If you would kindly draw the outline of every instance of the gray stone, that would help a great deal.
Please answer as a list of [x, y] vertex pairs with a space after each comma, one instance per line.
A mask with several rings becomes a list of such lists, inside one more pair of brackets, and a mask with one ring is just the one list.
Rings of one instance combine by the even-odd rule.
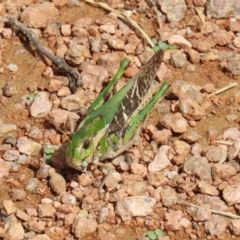
[[20, 152], [24, 154], [29, 155], [35, 156], [38, 155], [42, 147], [41, 144], [38, 143], [31, 140], [26, 137], [20, 137], [17, 142], [17, 147]]
[[72, 230], [75, 237], [82, 239], [88, 235], [89, 234], [96, 232], [97, 228], [97, 222], [93, 219], [88, 219], [84, 217], [81, 216], [81, 214], [78, 214], [76, 217], [72, 226]]
[[184, 18], [186, 9], [187, 8], [184, 0], [177, 0], [173, 1], [169, 0], [158, 0], [159, 6], [161, 6], [162, 11], [167, 14], [168, 21], [173, 22], [180, 21]]
[[23, 240], [24, 238], [24, 230], [21, 223], [10, 223], [8, 226], [4, 236], [4, 240]]
[[39, 204], [38, 209], [39, 218], [40, 217], [51, 217], [53, 218], [56, 211], [56, 209], [51, 205], [53, 204]]
[[134, 196], [130, 197], [126, 197], [121, 200], [117, 201], [116, 207], [116, 211], [123, 221], [126, 221], [131, 220], [132, 217], [137, 217], [137, 216], [141, 217], [145, 216], [150, 215], [153, 211], [152, 207], [156, 204], [156, 199], [154, 198], [149, 197], [145, 196]]
[[64, 193], [65, 191], [66, 193], [66, 182], [64, 178], [59, 174], [54, 174], [49, 181], [50, 186], [53, 191], [58, 195], [60, 195]]

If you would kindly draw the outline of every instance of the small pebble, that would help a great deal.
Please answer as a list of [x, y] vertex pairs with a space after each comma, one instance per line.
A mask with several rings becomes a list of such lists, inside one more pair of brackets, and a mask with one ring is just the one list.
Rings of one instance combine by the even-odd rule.
[[26, 192], [24, 190], [16, 188], [12, 188], [14, 189], [11, 189], [10, 194], [10, 196], [14, 199], [19, 201], [25, 199], [26, 195]]
[[15, 205], [12, 200], [3, 200], [2, 205], [4, 213], [8, 216], [16, 212], [17, 209]]
[[73, 195], [69, 193], [66, 192], [62, 194], [61, 198], [61, 202], [64, 204], [67, 203], [65, 204], [70, 204], [75, 205], [76, 203], [76, 197]]
[[6, 97], [11, 97], [17, 93], [16, 85], [15, 84], [11, 82], [7, 82], [3, 88], [3, 95]]
[[33, 178], [29, 179], [29, 180], [26, 185], [26, 191], [30, 192], [31, 193], [36, 193], [37, 191], [38, 185], [39, 187], [40, 181], [36, 178]]
[[49, 198], [43, 198], [41, 201], [42, 204], [52, 204], [53, 202], [53, 200]]
[[39, 168], [36, 174], [36, 178], [39, 179], [47, 179], [49, 176], [49, 170], [50, 166], [45, 164], [43, 166]]
[[19, 151], [15, 150], [8, 150], [4, 152], [3, 156], [2, 156], [4, 160], [9, 161], [16, 161], [18, 158], [20, 154]]
[[27, 156], [25, 154], [21, 154], [18, 158], [17, 163], [21, 164], [25, 164], [27, 159]]
[[54, 174], [51, 178], [49, 182], [51, 189], [58, 195], [60, 195], [66, 192], [66, 182], [64, 178], [59, 174]]
[[20, 167], [20, 164], [14, 162], [12, 163], [11, 163], [9, 171], [12, 172], [18, 172]]
[[15, 64], [12, 63], [8, 65], [7, 68], [12, 72], [16, 72], [18, 70], [18, 66]]
[[3, 143], [6, 144], [10, 144], [11, 146], [15, 146], [17, 142], [17, 138], [16, 137], [12, 135], [8, 135], [8, 137], [7, 135], [5, 139], [4, 137]]
[[10, 239], [19, 240], [24, 239], [24, 229], [21, 223], [14, 223], [7, 225], [6, 233], [4, 235], [4, 239]]
[[17, 209], [16, 216], [20, 219], [24, 221], [28, 221], [30, 218], [30, 216], [21, 210], [19, 209]]
[[49, 204], [48, 203], [44, 204], [39, 204], [38, 207], [38, 211], [40, 219], [42, 217], [54, 217], [54, 215], [56, 211], [56, 209], [51, 205], [53, 204]]
[[226, 115], [226, 118], [229, 123], [231, 123], [235, 121], [237, 118], [238, 120], [238, 115], [234, 114], [228, 114], [230, 115]]

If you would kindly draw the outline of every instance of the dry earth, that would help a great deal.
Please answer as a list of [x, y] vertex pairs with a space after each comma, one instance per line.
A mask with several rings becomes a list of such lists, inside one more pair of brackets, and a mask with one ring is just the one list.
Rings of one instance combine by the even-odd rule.
[[[0, 178], [1, 182], [0, 189], [0, 237], [5, 240], [15, 239], [150, 239], [144, 234], [150, 230], [161, 229], [165, 234], [158, 239], [240, 239], [240, 220], [213, 212], [213, 209], [239, 215], [240, 187], [239, 145], [240, 133], [238, 128], [240, 96], [239, 86], [227, 90], [217, 95], [208, 96], [215, 91], [240, 80], [240, 26], [238, 1], [210, 1], [198, 0], [176, 1], [172, 6], [170, 1], [157, 1], [158, 15], [158, 21], [151, 1], [108, 1], [108, 4], [123, 11], [127, 10], [151, 38], [177, 45], [178, 49], [165, 51], [164, 61], [158, 74], [160, 78], [171, 82], [172, 86], [166, 98], [158, 104], [146, 123], [142, 133], [144, 155], [148, 161], [142, 161], [138, 144], [129, 150], [133, 162], [130, 167], [123, 156], [119, 156], [113, 163], [116, 171], [109, 175], [104, 187], [104, 192], [101, 197], [98, 192], [98, 187], [103, 177], [102, 170], [92, 165], [87, 172], [82, 173], [67, 167], [65, 163], [64, 145], [67, 141], [65, 124], [67, 115], [71, 115], [76, 119], [80, 118], [75, 112], [83, 114], [117, 69], [124, 56], [130, 57], [133, 62], [116, 88], [119, 89], [153, 54], [152, 49], [137, 31], [102, 9], [78, 1], [56, 0], [52, 1], [10, 0], [0, 2], [0, 15], [2, 19], [9, 17], [17, 18], [33, 30], [44, 45], [53, 53], [64, 58], [73, 67], [81, 72], [84, 84], [75, 94], [71, 94], [66, 77], [53, 73], [54, 66], [51, 61], [41, 55], [22, 33], [16, 31], [7, 23], [0, 23], [1, 44], [0, 79], [0, 109], [1, 113], [0, 132]], [[60, 149], [53, 155], [52, 166], [43, 164], [44, 154], [43, 148], [50, 145]]]

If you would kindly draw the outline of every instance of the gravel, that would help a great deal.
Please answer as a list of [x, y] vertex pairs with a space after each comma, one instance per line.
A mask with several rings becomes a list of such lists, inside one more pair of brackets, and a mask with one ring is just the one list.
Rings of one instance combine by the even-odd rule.
[[[168, 94], [158, 105], [147, 121], [141, 134], [141, 143], [135, 145], [129, 149], [130, 163], [125, 155], [121, 155], [109, 162], [110, 172], [106, 177], [103, 169], [93, 164], [84, 172], [78, 172], [68, 167], [65, 160], [66, 144], [69, 140], [66, 126], [69, 121], [69, 115], [74, 123], [81, 121], [87, 113], [87, 109], [116, 71], [122, 59], [129, 56], [131, 64], [117, 84], [114, 91], [120, 89], [150, 58], [154, 52], [134, 29], [117, 18], [115, 13], [98, 13], [99, 9], [94, 7], [90, 8], [82, 2], [55, 0], [51, 2], [34, 3], [30, 0], [24, 0], [18, 5], [13, 1], [0, 3], [0, 12], [2, 17], [20, 17], [21, 22], [30, 27], [49, 51], [64, 59], [70, 65], [81, 73], [82, 85], [73, 95], [68, 86], [68, 78], [57, 74], [52, 62], [46, 58], [36, 51], [30, 60], [25, 58], [29, 52], [27, 43], [23, 51], [23, 34], [16, 34], [8, 24], [1, 23], [0, 77], [1, 81], [0, 102], [1, 113], [0, 126], [0, 167], [1, 197], [0, 238], [8, 240], [15, 239], [131, 239], [149, 239], [144, 234], [149, 230], [161, 229], [166, 235], [160, 239], [226, 239], [240, 237], [240, 220], [231, 218], [230, 213], [237, 215], [239, 211], [240, 195], [240, 168], [239, 164], [240, 152], [239, 110], [240, 98], [239, 86], [218, 95], [214, 91], [232, 82], [240, 80], [240, 39], [239, 9], [237, 1], [214, 1], [199, 0], [187, 1], [179, 0], [172, 3], [166, 0], [156, 2], [159, 14], [157, 17], [154, 9], [144, 1], [107, 1], [114, 8], [129, 8], [125, 13], [131, 16], [156, 42], [163, 41], [178, 48], [165, 51], [163, 63], [158, 74], [159, 80], [168, 79], [172, 85]], [[44, 157], [52, 158], [52, 165], [45, 164]], [[215, 210], [224, 211], [228, 216], [222, 217]], [[138, 18], [138, 10], [142, 11], [145, 18]], [[87, 14], [78, 14], [79, 8]], [[150, 26], [149, 20], [154, 21], [154, 27]], [[160, 22], [162, 27], [155, 28]]]

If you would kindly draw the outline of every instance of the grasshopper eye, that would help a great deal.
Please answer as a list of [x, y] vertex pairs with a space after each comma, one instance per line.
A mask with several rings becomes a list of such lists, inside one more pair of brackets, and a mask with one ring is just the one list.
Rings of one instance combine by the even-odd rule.
[[88, 149], [90, 146], [90, 142], [87, 138], [85, 141], [84, 139], [83, 147], [84, 149]]

